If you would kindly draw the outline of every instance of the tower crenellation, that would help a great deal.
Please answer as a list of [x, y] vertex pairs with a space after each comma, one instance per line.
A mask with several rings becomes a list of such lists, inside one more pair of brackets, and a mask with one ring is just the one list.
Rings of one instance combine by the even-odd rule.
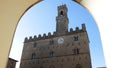
[[56, 34], [56, 32], [53, 32], [53, 36], [57, 35]]
[[38, 37], [39, 40], [41, 38], [41, 34], [39, 34]]
[[63, 9], [67, 8], [65, 3], [64, 5], [58, 6], [58, 11], [59, 9]]
[[76, 32], [79, 32], [79, 27], [76, 27]]
[[[40, 33], [38, 36], [34, 35], [34, 37], [30, 36], [28, 40], [27, 36], [24, 41], [24, 42], [28, 42], [41, 40], [53, 37], [61, 36], [59, 35], [57, 35], [56, 32], [52, 32], [54, 33], [52, 35], [51, 32], [48, 32], [48, 34], [44, 33], [42, 37]], [[81, 33], [86, 31], [86, 27], [85, 24], [82, 24], [82, 29], [79, 29], [79, 27], [76, 27], [74, 31], [73, 28], [70, 28], [70, 31], [66, 33], [67, 35], [77, 33]]]
[[82, 30], [85, 31], [86, 31], [86, 27], [85, 24], [82, 24]]
[[27, 38], [26, 36], [24, 41], [28, 42], [28, 36]]
[[49, 38], [51, 36], [51, 32], [49, 32], [48, 35]]
[[31, 35], [29, 38], [29, 41], [33, 41], [31, 40], [33, 39]]
[[73, 28], [70, 28], [70, 32], [73, 32]]
[[34, 36], [33, 40], [36, 41], [38, 37], [35, 35]]
[[44, 32], [43, 37], [44, 39], [47, 38], [46, 34]]

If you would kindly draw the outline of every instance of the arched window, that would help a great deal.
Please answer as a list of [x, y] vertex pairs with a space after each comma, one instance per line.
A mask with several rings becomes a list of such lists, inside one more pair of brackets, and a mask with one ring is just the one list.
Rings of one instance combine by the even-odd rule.
[[54, 51], [50, 52], [50, 57], [53, 58], [54, 56], [54, 52], [52, 52]]
[[62, 12], [61, 10], [60, 15], [63, 16], [63, 11]]
[[79, 53], [79, 48], [75, 48], [74, 50], [73, 48], [73, 53], [76, 55], [80, 54]]
[[50, 45], [53, 45], [54, 43], [54, 41], [52, 40], [50, 40]]
[[32, 59], [35, 59], [36, 58], [36, 54], [34, 53], [32, 53]]
[[78, 36], [74, 36], [74, 41], [78, 41]]

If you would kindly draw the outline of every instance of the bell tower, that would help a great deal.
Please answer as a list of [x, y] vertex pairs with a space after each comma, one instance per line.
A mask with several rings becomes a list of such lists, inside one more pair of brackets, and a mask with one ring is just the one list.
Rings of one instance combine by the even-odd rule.
[[67, 5], [60, 5], [62, 6], [58, 6], [58, 16], [56, 18], [56, 31], [57, 35], [66, 34], [68, 31], [68, 24], [69, 22], [67, 14], [68, 10], [66, 6]]

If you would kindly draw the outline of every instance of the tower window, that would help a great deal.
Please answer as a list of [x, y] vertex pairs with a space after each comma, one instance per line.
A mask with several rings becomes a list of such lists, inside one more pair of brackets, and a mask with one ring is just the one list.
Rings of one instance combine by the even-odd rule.
[[36, 42], [35, 44], [34, 42], [33, 47], [36, 48], [37, 44]]
[[62, 12], [61, 10], [60, 15], [63, 16], [63, 11]]
[[34, 53], [32, 53], [32, 59], [35, 59], [36, 58], [36, 54]]
[[78, 36], [74, 36], [74, 41], [78, 41]]
[[72, 50], [74, 51], [72, 52], [76, 55], [79, 54], [79, 49], [77, 48]]
[[54, 56], [54, 52], [50, 52], [50, 57], [53, 58]]
[[54, 43], [54, 41], [52, 39], [50, 42], [50, 45], [53, 45]]

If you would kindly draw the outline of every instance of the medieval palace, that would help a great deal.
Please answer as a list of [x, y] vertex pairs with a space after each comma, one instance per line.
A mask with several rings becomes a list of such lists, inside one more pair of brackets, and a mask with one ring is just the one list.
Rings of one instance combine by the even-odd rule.
[[90, 53], [89, 44], [89, 40], [88, 35], [87, 33], [85, 24], [82, 24], [82, 28], [80, 30], [79, 27], [76, 27], [76, 30], [74, 30], [71, 28], [68, 32], [68, 28], [69, 20], [67, 14], [68, 10], [66, 5], [60, 5], [62, 6], [58, 6], [58, 14], [56, 18], [56, 30], [52, 35], [50, 32], [47, 34], [43, 34], [43, 36], [40, 35], [32, 37], [27, 38], [26, 36], [24, 43], [24, 46], [21, 59], [20, 68], [92, 68], [91, 63]]

